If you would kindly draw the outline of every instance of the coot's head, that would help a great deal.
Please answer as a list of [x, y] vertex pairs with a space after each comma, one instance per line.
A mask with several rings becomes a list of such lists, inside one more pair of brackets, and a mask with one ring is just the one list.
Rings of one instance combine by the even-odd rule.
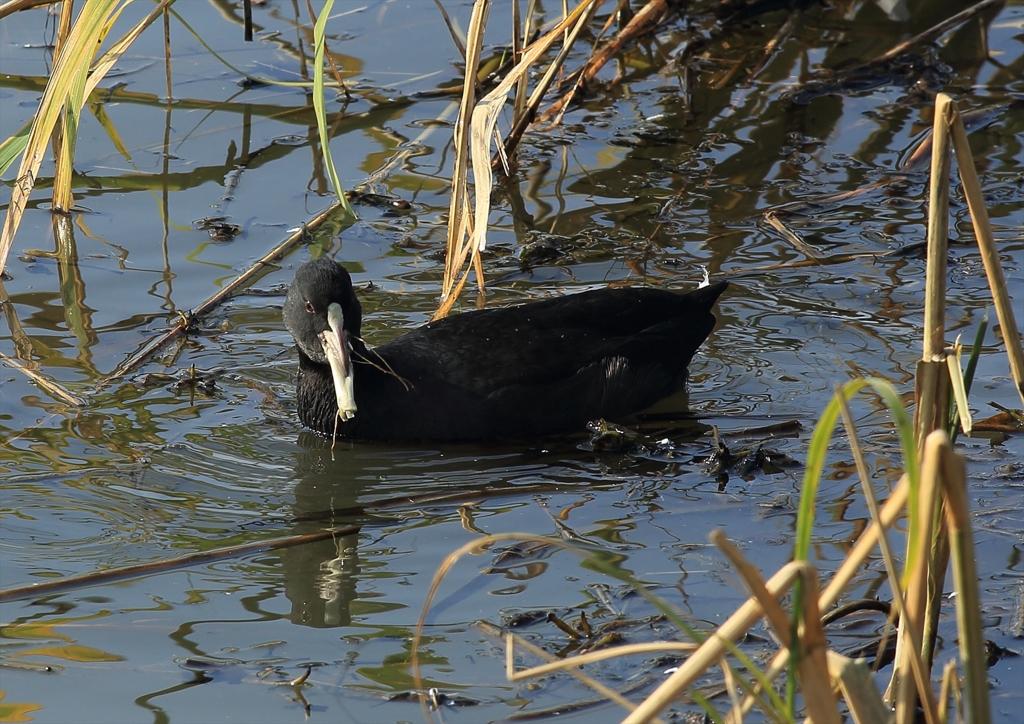
[[353, 342], [360, 336], [361, 306], [355, 294], [349, 274], [339, 263], [327, 258], [319, 258], [306, 263], [299, 268], [287, 295], [283, 312], [285, 323], [303, 354], [313, 362], [330, 366], [338, 407], [338, 415], [344, 422], [355, 416], [356, 408], [353, 387], [353, 367], [350, 354]]

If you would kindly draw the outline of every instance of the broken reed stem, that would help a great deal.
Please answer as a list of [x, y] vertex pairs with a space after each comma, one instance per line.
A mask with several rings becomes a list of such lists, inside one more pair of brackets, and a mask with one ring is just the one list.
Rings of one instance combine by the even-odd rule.
[[950, 705], [950, 698], [953, 690], [959, 687], [959, 678], [957, 674], [957, 663], [954, 659], [950, 659], [946, 663], [941, 677], [940, 690], [938, 701], [939, 707], [939, 724], [948, 724], [948, 712]]
[[828, 647], [821, 619], [821, 612], [818, 606], [819, 596], [819, 580], [815, 566], [805, 562], [805, 570], [802, 576], [800, 590], [803, 595], [800, 628], [796, 645], [800, 653], [798, 669], [801, 681], [801, 691], [808, 716], [815, 724], [841, 724], [841, 719], [829, 677], [828, 661], [826, 653]]
[[[563, 667], [563, 670], [607, 699], [614, 702], [628, 711], [634, 710], [635, 705], [618, 693], [585, 674], [576, 667]], [[505, 638], [507, 650], [511, 650], [517, 641], [519, 646], [549, 663], [559, 663], [556, 658], [541, 648], [532, 644], [524, 639], [507, 632]], [[506, 674], [511, 680], [514, 670], [509, 669]], [[652, 719], [659, 724], [665, 724], [660, 719]], [[508, 656], [506, 662], [511, 661]]]
[[[449, 212], [445, 267], [440, 304], [431, 321], [445, 317], [452, 308], [468, 277], [469, 267], [459, 274], [468, 255], [472, 254], [470, 267], [475, 270], [480, 292], [484, 292], [483, 270], [479, 254], [485, 247], [493, 176], [490, 161], [490, 142], [501, 110], [507, 102], [508, 94], [542, 54], [548, 50], [574, 24], [582, 24], [594, 1], [588, 0], [581, 3], [553, 28], [527, 48], [518, 62], [486, 96], [475, 103], [475, 87], [466, 83], [455, 132], [456, 159]], [[467, 72], [477, 60], [483, 27], [486, 17], [485, 0], [476, 0], [468, 41]], [[469, 210], [468, 165], [471, 161], [473, 170], [474, 210]]]
[[424, 688], [419, 656], [419, 650], [430, 609], [444, 579], [452, 568], [464, 555], [482, 552], [490, 544], [505, 541], [517, 541], [540, 542], [561, 548], [579, 555], [590, 555], [590, 551], [582, 551], [567, 542], [530, 534], [515, 533], [487, 534], [468, 542], [446, 556], [438, 566], [426, 595], [410, 641], [410, 666], [415, 689], [419, 694], [421, 706], [426, 720], [431, 721], [428, 698]]
[[[513, 156], [525, 132], [536, 119], [538, 109], [557, 74], [561, 71], [565, 61], [579, 34], [586, 26], [600, 5], [600, 0], [589, 0], [589, 6], [586, 13], [580, 16], [575, 26], [566, 33], [562, 47], [556, 58], [548, 67], [527, 100], [521, 104], [523, 108], [517, 111], [503, 146], [498, 149], [505, 157]], [[491, 161], [492, 170], [497, 171], [501, 166], [501, 155], [496, 152]], [[523, 74], [521, 80], [525, 83], [527, 75]]]
[[348, 526], [340, 528], [331, 528], [313, 533], [288, 536], [183, 555], [152, 562], [121, 567], [6, 589], [0, 590], [0, 603], [45, 595], [61, 594], [70, 591], [193, 566], [202, 563], [207, 563], [277, 549], [287, 548], [306, 544], [337, 536], [343, 537], [354, 534], [360, 530], [360, 526]]
[[[841, 724], [827, 676], [828, 670], [824, 652], [827, 648], [821, 621], [821, 614], [817, 606], [818, 596], [817, 573], [812, 565], [803, 562], [802, 574], [804, 599], [801, 614], [801, 629], [796, 642], [799, 654], [799, 672], [804, 699], [810, 718], [817, 724]], [[776, 598], [769, 593], [759, 569], [748, 561], [720, 530], [714, 530], [710, 536], [711, 540], [726, 556], [743, 579], [754, 598], [759, 601], [773, 629], [785, 648], [792, 648], [790, 620]]]
[[853, 660], [828, 649], [827, 656], [829, 674], [839, 687], [844, 701], [855, 724], [880, 724], [891, 720], [891, 714], [885, 707], [879, 695], [871, 670], [863, 660]]
[[[646, 724], [673, 702], [679, 694], [689, 688], [697, 678], [714, 665], [730, 646], [765, 614], [757, 598], [750, 598], [724, 623], [708, 637], [702, 646], [695, 652], [624, 720], [622, 724]], [[805, 564], [801, 562], [790, 562], [781, 568], [766, 584], [768, 595], [775, 598], [785, 592], [802, 572]]]
[[1008, 357], [1013, 378], [1023, 405], [1024, 403], [1024, 351], [1022, 347], [1021, 335], [1014, 316], [1005, 278], [1003, 274], [992, 230], [963, 122], [955, 103], [951, 101], [952, 110], [951, 119], [952, 144], [958, 161], [958, 170], [967, 202], [975, 234], [993, 298]]
[[932, 361], [944, 355], [945, 343], [944, 327], [947, 262], [949, 184], [951, 166], [949, 128], [953, 110], [951, 97], [940, 93], [936, 100], [934, 112], [933, 137], [927, 235], [927, 257], [923, 361]]
[[780, 219], [778, 214], [772, 210], [764, 213], [764, 220], [796, 249], [811, 259], [816, 260], [822, 260], [823, 254], [818, 250], [811, 246], [806, 242]]
[[[520, 720], [533, 720], [556, 717], [577, 712], [589, 707], [607, 705], [608, 699], [604, 696], [587, 700], [578, 700], [548, 709], [511, 716], [507, 721]], [[486, 620], [480, 620], [471, 625], [485, 635], [498, 641], [505, 642], [506, 632], [499, 627]], [[505, 648], [506, 658], [506, 672], [511, 672], [512, 680], [519, 680], [526, 672], [514, 672], [514, 648], [506, 644]], [[621, 696], [625, 696], [649, 685], [650, 678], [639, 679], [634, 678], [630, 684], [616, 693]], [[616, 647], [615, 651], [618, 656], [619, 649], [631, 649], [635, 646], [653, 646], [657, 644], [639, 644], [620, 647]], [[552, 662], [551, 666], [560, 666], [568, 663], [562, 660]], [[537, 669], [546, 669], [547, 665], [543, 665]], [[549, 661], [554, 657], [547, 656]]]
[[[907, 541], [907, 560], [917, 561], [907, 578], [906, 601], [899, 620], [895, 663], [886, 695], [895, 708], [897, 722], [912, 722], [920, 698], [928, 724], [934, 724], [936, 709], [933, 692], [923, 669], [931, 666], [928, 654], [933, 650], [945, 567], [943, 522], [937, 513], [943, 505], [942, 491], [935, 474], [935, 450], [925, 450], [925, 441], [933, 430], [944, 429], [948, 423], [949, 370], [945, 358], [945, 315], [951, 151], [950, 126], [957, 107], [948, 95], [939, 93], [935, 102], [932, 138], [927, 237], [927, 259], [922, 358], [917, 365], [915, 380], [915, 435], [924, 466], [918, 510], [919, 529], [917, 539]], [[912, 549], [918, 552], [917, 558], [911, 555]]]
[[[829, 583], [821, 593], [818, 599], [818, 611], [828, 610], [834, 604], [848, 584], [860, 569], [864, 561], [878, 543], [880, 532], [887, 530], [901, 517], [909, 495], [909, 480], [904, 474], [880, 510], [878, 522], [872, 521], [859, 538]], [[771, 682], [788, 666], [789, 654], [788, 650], [781, 650], [774, 655], [769, 667], [765, 671], [765, 678]], [[748, 694], [744, 698], [742, 711], [736, 716], [731, 715], [726, 721], [734, 724], [743, 721], [743, 717], [755, 704], [754, 694]], [[772, 580], [778, 577], [778, 572]]]

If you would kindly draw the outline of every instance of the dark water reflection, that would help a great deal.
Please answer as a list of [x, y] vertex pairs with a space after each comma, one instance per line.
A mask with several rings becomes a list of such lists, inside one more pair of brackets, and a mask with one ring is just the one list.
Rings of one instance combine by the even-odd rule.
[[[281, 290], [305, 257], [326, 251], [345, 261], [362, 292], [367, 339], [381, 343], [426, 320], [437, 304], [450, 158], [450, 100], [415, 96], [457, 77], [455, 51], [432, 3], [382, 4], [340, 17], [331, 50], [354, 84], [355, 101], [333, 104], [334, 156], [350, 188], [400, 157], [376, 188], [412, 202], [408, 214], [363, 205], [355, 227], [331, 226], [177, 342], [122, 378], [111, 376], [186, 311], [222, 287], [328, 202], [308, 97], [293, 87], [239, 87], [181, 26], [172, 24], [174, 102], [167, 104], [160, 33], [144, 39], [94, 106], [79, 145], [74, 223], [53, 223], [44, 190], [33, 195], [0, 290], [5, 321], [0, 350], [86, 402], [76, 407], [5, 366], [0, 389], [0, 584], [3, 588], [352, 524], [361, 532], [0, 606], [3, 702], [37, 721], [410, 721], [422, 717], [417, 703], [398, 696], [413, 689], [409, 641], [434, 572], [449, 552], [490, 532], [582, 538], [587, 555], [501, 544], [456, 563], [438, 592], [420, 653], [426, 684], [479, 703], [444, 708], [445, 721], [489, 721], [589, 699], [590, 691], [557, 676], [528, 687], [506, 681], [502, 645], [472, 625], [540, 611], [612, 626], [631, 642], [678, 637], [652, 607], [605, 571], [639, 579], [701, 629], [719, 624], [744, 598], [730, 566], [706, 541], [720, 527], [767, 573], [789, 559], [803, 468], [717, 478], [702, 468], [715, 424], [733, 449], [766, 447], [802, 462], [814, 422], [836, 383], [867, 374], [888, 378], [909, 399], [921, 336], [927, 168], [905, 164], [930, 127], [933, 93], [944, 89], [972, 116], [970, 137], [1012, 297], [1024, 299], [1024, 227], [1021, 2], [997, 6], [881, 73], [841, 75], [962, 7], [951, 0], [911, 0], [886, 14], [876, 2], [811, 3], [758, 73], [750, 73], [788, 13], [719, 24], [711, 2], [690, 3], [658, 36], [600, 75], [597, 90], [554, 131], [526, 136], [515, 181], [497, 189], [485, 265], [489, 305], [510, 304], [617, 282], [692, 287], [706, 270], [734, 281], [720, 305], [718, 326], [692, 366], [689, 388], [636, 423], [651, 454], [589, 451], [582, 436], [470, 446], [329, 445], [299, 429], [293, 411], [295, 352], [280, 319]], [[960, 439], [969, 464], [987, 638], [1020, 649], [1024, 455], [1020, 440]], [[283, 3], [257, 9], [258, 43], [243, 45], [234, 6], [189, 2], [182, 13], [222, 55], [252, 73], [293, 80], [311, 63], [309, 27]], [[37, 44], [46, 20], [41, 10], [5, 17], [0, 30], [0, 139], [12, 135], [32, 113], [52, 61]], [[869, 518], [845, 443], [835, 441], [824, 480], [813, 556], [823, 571], [836, 567]], [[959, 189], [950, 208], [948, 337], [970, 341], [991, 299]], [[866, 397], [853, 407], [880, 489], [900, 475], [899, 448], [880, 404]], [[988, 400], [1017, 407], [998, 332], [988, 333], [972, 396], [976, 417], [989, 415]], [[654, 656], [592, 667], [597, 679], [645, 693], [672, 662]], [[1021, 659], [1006, 658], [991, 668], [997, 722], [1017, 723], [1022, 705]], [[872, 641], [882, 622], [870, 615], [828, 632], [842, 652]], [[518, 631], [554, 654], [579, 645], [541, 617]], [[878, 560], [859, 573], [850, 597], [889, 596]], [[240, 227], [239, 236], [216, 241], [195, 222], [214, 215]], [[558, 720], [619, 721], [618, 710], [562, 711]], [[774, 209], [811, 250], [792, 245], [764, 216]], [[943, 623], [941, 656], [951, 656], [956, 634], [951, 608]], [[211, 390], [182, 382], [191, 366], [217, 381]], [[800, 424], [777, 435], [763, 430], [781, 421]], [[304, 686], [286, 685], [309, 667]], [[11, 171], [0, 190], [6, 210]], [[126, 19], [148, 11], [130, 4]]]

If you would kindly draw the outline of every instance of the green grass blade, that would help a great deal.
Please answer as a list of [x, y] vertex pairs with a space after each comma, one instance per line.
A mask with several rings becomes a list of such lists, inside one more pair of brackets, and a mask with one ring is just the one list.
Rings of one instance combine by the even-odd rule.
[[326, 118], [326, 113], [324, 103], [324, 71], [325, 37], [326, 24], [333, 6], [333, 0], [326, 0], [314, 26], [315, 51], [313, 99], [324, 164], [337, 197], [340, 204], [350, 218], [354, 219], [356, 215], [347, 198], [338, 176], [330, 149], [330, 140]]
[[8, 170], [15, 160], [24, 150], [28, 141], [31, 128], [31, 121], [28, 121], [17, 133], [0, 143], [0, 177]]

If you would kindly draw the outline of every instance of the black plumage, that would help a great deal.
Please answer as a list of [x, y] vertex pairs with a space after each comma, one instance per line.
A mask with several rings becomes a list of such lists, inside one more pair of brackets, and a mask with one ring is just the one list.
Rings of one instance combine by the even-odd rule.
[[[317, 432], [365, 440], [483, 440], [510, 437], [534, 437], [582, 428], [592, 418], [620, 419], [648, 407], [684, 384], [689, 361], [716, 324], [711, 309], [728, 284], [721, 282], [684, 294], [649, 288], [602, 289], [513, 307], [472, 311], [427, 324], [377, 348], [367, 348], [360, 337], [361, 309], [348, 273], [334, 260], [320, 258], [300, 266], [286, 299], [283, 317], [299, 348], [297, 407], [302, 422]], [[354, 393], [354, 403], [336, 393], [335, 379]], [[337, 373], [332, 375], [327, 348], [333, 347]], [[337, 419], [340, 399], [346, 420]]]

